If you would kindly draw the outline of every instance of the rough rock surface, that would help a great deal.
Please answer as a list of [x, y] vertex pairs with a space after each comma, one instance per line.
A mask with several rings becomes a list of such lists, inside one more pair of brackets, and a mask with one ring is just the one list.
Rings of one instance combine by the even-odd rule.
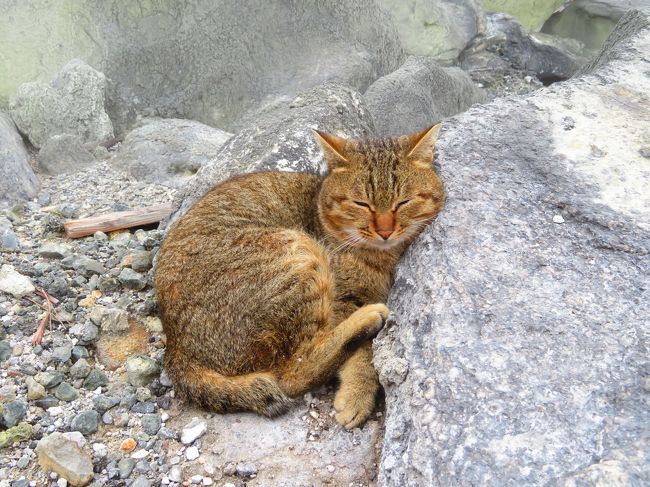
[[39, 188], [39, 182], [29, 162], [29, 156], [23, 142], [12, 121], [8, 116], [0, 112], [0, 201], [12, 201], [31, 198], [35, 196]]
[[[243, 11], [241, 2], [219, 2], [202, 0], [188, 7], [176, 2], [168, 2], [163, 8], [164, 14], [155, 15], [157, 7], [143, 16], [121, 24], [121, 30], [105, 20], [112, 17], [110, 5], [97, 8], [98, 24], [102, 26], [104, 39], [109, 50], [104, 70], [112, 81], [109, 87], [109, 110], [119, 129], [131, 122], [135, 113], [192, 119], [227, 130], [243, 111], [255, 106], [266, 97], [281, 94], [290, 96], [326, 81], [338, 81], [360, 90], [365, 89], [374, 79], [395, 69], [403, 60], [402, 49], [394, 29], [383, 12], [370, 0], [352, 2], [337, 0], [324, 3], [319, 1], [258, 2], [248, 5]], [[124, 11], [124, 17], [133, 17], [133, 12]], [[141, 78], [149, 80], [147, 84], [137, 83]]]
[[19, 130], [26, 135], [34, 146], [39, 148], [52, 136], [66, 134], [79, 136], [84, 143], [98, 144], [113, 137], [113, 128], [110, 120], [104, 109], [104, 97], [106, 86], [106, 76], [83, 62], [75, 59], [66, 64], [51, 83], [31, 82], [21, 85], [10, 103], [10, 113]]
[[378, 4], [390, 15], [398, 30], [400, 38], [405, 50], [408, 54], [429, 56], [444, 64], [453, 64], [460, 53], [474, 37], [482, 31], [484, 22], [482, 9], [476, 0], [433, 0], [429, 1], [413, 0], [379, 0]]
[[36, 449], [41, 467], [46, 470], [51, 470], [55, 472], [74, 486], [85, 486], [92, 480], [93, 472], [93, 468], [92, 461], [89, 455], [79, 448], [76, 442], [68, 439], [63, 435], [59, 433], [53, 433], [39, 441]]
[[215, 184], [235, 174], [259, 170], [271, 170], [317, 172], [322, 169], [322, 154], [311, 131], [312, 127], [342, 136], [355, 137], [371, 136], [374, 132], [374, 127], [369, 113], [360, 95], [350, 89], [334, 83], [326, 83], [303, 93], [292, 99], [284, 99], [249, 116], [249, 125], [228, 141], [214, 159], [202, 167], [175, 200], [178, 210], [162, 226], [167, 226], [187, 210]]
[[[647, 453], [650, 449], [650, 409], [648, 405], [648, 353], [650, 210], [648, 155], [649, 76], [650, 28], [644, 27], [620, 37], [616, 48], [623, 53], [584, 77], [551, 86], [525, 98], [506, 98], [472, 109], [446, 125], [439, 139], [437, 161], [448, 192], [447, 205], [436, 221], [412, 244], [398, 267], [389, 302], [393, 317], [376, 342], [375, 360], [386, 392], [387, 414], [379, 481], [383, 486], [510, 485], [647, 485], [650, 481]], [[645, 24], [629, 22], [645, 16], [635, 11], [623, 26]]]
[[136, 178], [146, 181], [175, 186], [180, 186], [201, 167], [215, 156], [223, 145], [233, 134], [190, 120], [174, 119], [152, 119], [144, 121], [142, 125], [129, 133], [110, 162], [121, 168]]
[[473, 82], [467, 74], [458, 68], [442, 68], [430, 57], [410, 57], [398, 70], [377, 80], [368, 88], [363, 97], [372, 116], [378, 135], [401, 135], [415, 132], [445, 118], [459, 113], [467, 109], [473, 104], [485, 100], [485, 95]]
[[583, 47], [580, 43], [566, 39], [557, 39], [551, 36], [532, 35], [525, 31], [520, 24], [508, 15], [499, 13], [486, 15], [486, 29], [484, 34], [476, 37], [464, 52], [460, 55], [461, 67], [469, 71], [478, 70], [485, 70], [486, 58], [497, 57], [517, 70], [526, 71], [548, 84], [552, 82], [569, 79], [587, 59], [582, 55]]
[[75, 172], [84, 168], [89, 164], [95, 161], [95, 157], [88, 149], [83, 146], [81, 138], [76, 135], [63, 134], [52, 136], [44, 142], [38, 154], [39, 169], [48, 174], [54, 175], [58, 174]]

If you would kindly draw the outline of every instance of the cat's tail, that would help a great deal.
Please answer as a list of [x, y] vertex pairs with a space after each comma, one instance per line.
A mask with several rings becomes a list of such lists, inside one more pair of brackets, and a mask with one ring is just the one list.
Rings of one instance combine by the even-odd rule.
[[185, 356], [178, 357], [168, 349], [165, 358], [165, 367], [177, 391], [186, 396], [189, 400], [198, 404], [205, 408], [221, 413], [244, 411], [252, 411], [265, 416], [272, 417], [286, 412], [291, 406], [293, 402], [280, 388], [274, 375], [269, 372], [258, 372], [235, 376], [225, 376]]

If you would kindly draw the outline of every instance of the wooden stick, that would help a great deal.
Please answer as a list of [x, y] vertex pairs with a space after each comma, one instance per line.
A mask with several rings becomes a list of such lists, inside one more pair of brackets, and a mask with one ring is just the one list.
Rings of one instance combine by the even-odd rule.
[[67, 237], [72, 238], [78, 238], [94, 234], [97, 231], [107, 232], [155, 223], [170, 215], [173, 209], [172, 203], [168, 203], [130, 211], [118, 212], [76, 220], [72, 220], [64, 223], [65, 232]]

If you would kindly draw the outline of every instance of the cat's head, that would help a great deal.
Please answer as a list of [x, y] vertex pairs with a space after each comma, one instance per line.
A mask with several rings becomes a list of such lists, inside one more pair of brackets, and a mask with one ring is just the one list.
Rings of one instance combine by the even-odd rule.
[[383, 250], [389, 250], [409, 242], [438, 214], [444, 204], [444, 188], [432, 165], [435, 143], [441, 124], [437, 124], [418, 133], [401, 137], [366, 140], [345, 139], [315, 130], [316, 137], [323, 149], [329, 172], [323, 182], [318, 201], [320, 220], [326, 232], [336, 239], [350, 246], [367, 247]]

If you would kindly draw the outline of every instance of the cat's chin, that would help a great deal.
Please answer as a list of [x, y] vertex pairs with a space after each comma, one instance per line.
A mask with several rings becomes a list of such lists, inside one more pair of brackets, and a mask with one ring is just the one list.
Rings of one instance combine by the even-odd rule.
[[383, 251], [389, 251], [393, 250], [404, 243], [404, 238], [396, 238], [387, 240], [379, 239], [371, 240], [365, 239], [361, 240], [358, 244], [359, 247], [366, 248]]

